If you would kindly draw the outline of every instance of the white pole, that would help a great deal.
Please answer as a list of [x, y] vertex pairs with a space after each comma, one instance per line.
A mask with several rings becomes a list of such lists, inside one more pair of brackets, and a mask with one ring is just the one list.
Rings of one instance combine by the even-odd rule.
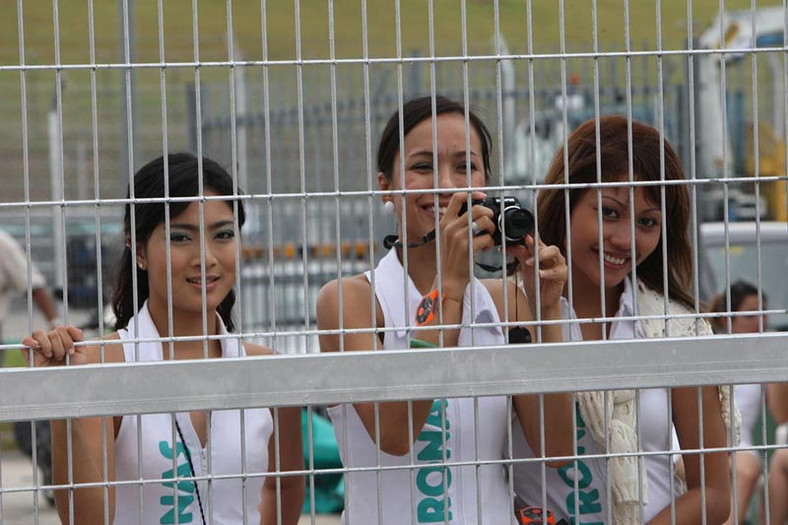
[[783, 98], [785, 93], [783, 85], [782, 68], [782, 64], [780, 60], [780, 55], [773, 53], [768, 53], [767, 56], [771, 70], [772, 78], [772, 94], [773, 100], [772, 104], [773, 124], [773, 128], [777, 137], [781, 139], [785, 138], [785, 129], [783, 117], [784, 113], [783, 104]]
[[[58, 116], [56, 107], [52, 107], [48, 113], [49, 158], [51, 185], [51, 201], [59, 201], [63, 199], [62, 170], [60, 150], [60, 132], [58, 124]], [[54, 287], [61, 289], [65, 288], [63, 263], [65, 254], [65, 240], [62, 235], [63, 229], [63, 220], [59, 205], [51, 208], [52, 216], [55, 277]]]
[[[503, 121], [504, 145], [504, 158], [507, 158], [513, 148], [516, 124], [516, 96], [514, 92], [516, 84], [516, 74], [514, 66], [511, 60], [501, 60], [501, 84], [503, 89], [506, 94], [503, 98], [502, 103], [503, 112], [502, 117]], [[499, 33], [500, 51], [501, 55], [508, 55], [509, 51], [503, 35]]]
[[247, 193], [252, 191], [248, 185], [248, 146], [247, 135], [249, 127], [249, 117], [247, 96], [246, 67], [237, 67], [233, 70], [236, 77], [235, 87], [236, 93], [236, 122], [238, 127], [237, 134], [237, 143], [238, 181], [239, 187]]
[[79, 140], [77, 145], [76, 158], [77, 193], [77, 199], [84, 200], [88, 199], [88, 179], [87, 156], [87, 143], [84, 138]]

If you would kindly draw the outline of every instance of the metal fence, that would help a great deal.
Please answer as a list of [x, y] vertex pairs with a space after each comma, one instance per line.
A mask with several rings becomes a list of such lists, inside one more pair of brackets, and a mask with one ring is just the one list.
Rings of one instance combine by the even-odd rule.
[[[512, 511], [517, 503], [512, 476], [515, 467], [531, 461], [541, 465], [542, 498], [530, 505], [548, 507], [546, 456], [528, 460], [512, 455], [514, 396], [535, 395], [544, 440], [547, 394], [634, 390], [638, 415], [641, 392], [665, 391], [668, 428], [673, 432], [672, 388], [695, 387], [702, 418], [702, 386], [763, 384], [748, 421], [760, 437], [742, 450], [755, 452], [763, 471], [756, 494], [768, 504], [784, 496], [770, 491], [770, 460], [787, 451], [775, 436], [764, 385], [788, 382], [787, 337], [780, 331], [788, 318], [788, 295], [782, 283], [788, 264], [788, 140], [788, 5], [727, 7], [699, 33], [692, 2], [656, 2], [657, 38], [641, 42], [628, 19], [632, 2], [624, 0], [619, 47], [598, 38], [598, 2], [588, 4], [594, 36], [588, 43], [567, 44], [567, 17], [575, 15], [563, 1], [556, 3], [559, 37], [549, 48], [533, 42], [534, 27], [549, 22], [534, 15], [530, 0], [520, 22], [529, 35], [523, 48], [508, 49], [500, 29], [503, 2], [491, 2], [492, 41], [469, 52], [466, 1], [456, 6], [463, 43], [458, 51], [436, 52], [434, 2], [428, 2], [428, 49], [409, 50], [401, 37], [404, 0], [395, 1], [390, 24], [399, 38], [394, 52], [371, 53], [373, 4], [362, 0], [357, 27], [364, 45], [360, 56], [337, 56], [335, 45], [339, 6], [328, 2], [329, 50], [318, 58], [303, 56], [300, 2], [294, 1], [296, 45], [292, 57], [268, 52], [280, 27], [268, 25], [279, 6], [259, 3], [262, 56], [246, 59], [236, 49], [234, 19], [250, 13], [226, 2], [226, 57], [201, 59], [199, 2], [170, 11], [163, 1], [136, 9], [156, 14], [158, 45], [152, 58], [134, 58], [134, 1], [119, 1], [120, 60], [97, 52], [95, 19], [103, 6], [88, 1], [89, 57], [74, 62], [61, 60], [59, 1], [54, 1], [54, 59], [40, 62], [25, 39], [25, 29], [41, 14], [20, 0], [15, 9], [18, 57], [0, 62], [0, 88], [12, 117], [1, 127], [9, 176], [0, 192], [0, 228], [12, 234], [62, 297], [57, 306], [65, 323], [87, 324], [95, 316], [99, 342], [78, 344], [99, 356], [97, 366], [12, 367], [0, 369], [0, 423], [51, 419], [61, 440], [52, 446], [68, 459], [50, 481], [32, 466], [22, 481], [7, 476], [15, 456], [5, 439], [0, 454], [0, 521], [53, 519], [43, 496], [56, 489], [64, 519], [79, 523], [81, 494], [97, 491], [98, 521], [110, 522], [123, 490], [131, 487], [139, 517], [152, 502], [147, 491], [164, 487], [162, 523], [197, 522], [195, 495], [205, 523], [217, 522], [225, 491], [242, 491], [240, 521], [252, 521], [262, 479], [276, 480], [272, 498], [280, 523], [286, 523], [287, 481], [304, 474], [308, 491], [304, 521], [315, 523], [321, 481], [346, 476], [338, 506], [350, 507], [364, 473], [383, 487], [391, 472], [406, 470], [414, 487], [424, 464], [412, 450], [398, 464], [390, 460], [381, 439], [370, 438], [377, 457], [366, 464], [319, 464], [313, 414], [335, 404], [344, 407], [339, 434], [348, 436], [347, 414], [372, 401], [377, 435], [388, 403], [406, 400], [409, 420], [421, 399], [437, 399], [441, 452], [429, 466], [443, 481], [429, 487], [441, 510], [432, 521], [492, 523], [483, 512], [462, 512], [461, 505], [486, 508], [482, 474], [497, 468]], [[687, 177], [678, 183], [692, 195], [690, 225], [694, 311], [684, 316], [700, 322], [755, 316], [757, 333], [673, 338], [574, 341], [417, 350], [320, 353], [321, 339], [369, 334], [395, 334], [395, 328], [377, 326], [375, 301], [372, 326], [359, 328], [341, 316], [337, 329], [318, 330], [317, 295], [326, 283], [372, 271], [386, 253], [381, 238], [396, 231], [396, 220], [384, 213], [375, 157], [376, 144], [390, 115], [414, 96], [439, 94], [470, 103], [480, 113], [493, 134], [491, 193], [515, 195], [533, 209], [552, 157], [582, 121], [613, 113], [654, 126], [676, 149]], [[161, 347], [163, 358], [141, 363], [115, 359], [104, 316], [125, 242], [135, 250], [139, 241], [121, 234], [124, 205], [149, 202], [124, 193], [134, 172], [153, 157], [182, 150], [215, 159], [233, 176], [235, 200], [244, 205], [248, 219], [234, 255], [237, 330], [232, 336], [208, 335], [204, 303], [199, 334], [132, 335], [130, 348]], [[18, 361], [19, 340], [43, 324], [31, 289], [13, 299], [0, 344], [7, 365]], [[577, 446], [585, 424], [579, 414], [571, 418], [573, 449], [563, 474], [571, 487], [566, 518], [582, 523], [584, 452]], [[471, 398], [470, 428], [464, 436], [477, 442], [475, 455], [451, 459], [445, 403]], [[604, 468], [621, 458], [667, 457], [672, 522], [678, 519], [673, 476], [679, 443], [654, 451], [641, 446], [648, 432], [637, 423], [635, 451], [601, 450]], [[479, 456], [485, 402], [503, 396], [506, 445], [495, 458]], [[307, 407], [303, 422], [305, 465], [292, 471], [282, 464], [289, 437], [280, 414], [289, 407]], [[703, 302], [742, 278], [758, 289], [756, 306], [736, 316], [729, 291], [722, 312], [710, 313]], [[159, 476], [143, 474], [143, 436], [161, 422], [171, 467]], [[188, 55], [168, 56], [164, 23], [189, 7], [194, 41]], [[284, 355], [207, 360], [209, 345], [218, 340], [259, 342]], [[138, 472], [125, 478], [113, 471], [120, 432], [134, 432]], [[93, 479], [84, 479], [84, 426], [104, 420]], [[240, 441], [241, 467], [220, 470], [221, 442], [212, 442], [215, 430]], [[206, 424], [207, 444], [184, 439], [177, 421], [191, 411]], [[167, 359], [167, 350], [194, 340], [201, 341], [206, 358], [186, 361]], [[273, 412], [270, 444], [255, 442], [253, 409]], [[682, 449], [687, 459], [743, 449], [703, 445], [704, 425], [698, 423], [701, 445]], [[686, 28], [678, 47], [663, 47], [661, 28], [671, 24]], [[628, 319], [640, 322], [671, 320], [667, 300], [659, 313], [636, 312]], [[608, 475], [602, 483], [605, 522], [612, 522], [612, 483]], [[457, 489], [462, 468], [476, 477], [475, 494], [458, 494]], [[379, 488], [371, 521], [394, 523], [384, 512], [385, 489]], [[490, 323], [467, 323], [445, 329], [512, 328], [498, 316]], [[199, 193], [199, 233], [209, 229], [203, 213], [216, 200]], [[617, 320], [602, 313], [571, 322], [605, 327]], [[618, 185], [600, 182], [560, 187], [601, 193]], [[267, 466], [249, 466], [246, 459], [264, 449], [272, 456]], [[31, 425], [34, 462], [42, 452], [39, 426]], [[242, 414], [225, 428], [211, 429], [220, 414]], [[701, 466], [697, 488], [706, 500], [711, 482]], [[537, 317], [531, 324], [535, 337], [556, 323]], [[177, 298], [172, 274], [164, 279], [170, 309]], [[641, 182], [624, 180], [632, 200]], [[394, 194], [416, 199], [425, 192], [401, 190]], [[332, 451], [349, 458], [343, 439]], [[168, 195], [158, 198], [169, 207], [180, 201]], [[640, 492], [648, 474], [636, 469]], [[710, 512], [704, 505], [700, 520], [713, 523]], [[169, 267], [174, 241], [164, 244]], [[658, 254], [667, 268], [670, 247]], [[732, 498], [736, 523], [742, 503]], [[662, 164], [661, 196], [668, 186]], [[411, 446], [421, 429], [409, 428]]]

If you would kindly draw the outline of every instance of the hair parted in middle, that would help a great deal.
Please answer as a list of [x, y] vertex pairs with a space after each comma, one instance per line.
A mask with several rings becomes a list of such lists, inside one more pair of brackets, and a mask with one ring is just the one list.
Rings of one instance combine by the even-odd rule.
[[[211, 190], [222, 196], [227, 196], [227, 205], [233, 208], [233, 200], [236, 203], [238, 230], [245, 222], [244, 202], [236, 197], [242, 194], [234, 185], [231, 175], [215, 161], [205, 157], [199, 159], [191, 153], [172, 153], [167, 156], [168, 197], [198, 197], [200, 193], [200, 162], [202, 166], [202, 191]], [[139, 308], [149, 296], [147, 272], [136, 266], [130, 244], [127, 244], [122, 253], [112, 297], [113, 312], [116, 318], [115, 330], [125, 328], [132, 317], [137, 313], [134, 308], [134, 294]], [[133, 181], [135, 199], [165, 198], [165, 158], [161, 156], [148, 163], [137, 171]], [[136, 245], [145, 245], [154, 229], [161, 223], [165, 222], [167, 207], [164, 202], [133, 202]], [[228, 331], [234, 331], [232, 312], [235, 301], [235, 292], [231, 290], [217, 309]], [[187, 209], [192, 202], [179, 200], [169, 203], [169, 216], [174, 218]], [[132, 220], [132, 202], [125, 204], [124, 233], [128, 240], [131, 236]], [[137, 286], [134, 290], [132, 272], [136, 272]], [[130, 189], [127, 198], [131, 195]]]
[[[378, 172], [383, 173], [387, 180], [392, 180], [394, 160], [400, 152], [400, 133], [399, 129], [400, 119], [398, 110], [390, 118], [382, 133], [379, 143], [377, 157]], [[403, 105], [402, 112], [403, 132], [401, 136], [405, 137], [416, 126], [423, 121], [433, 117], [433, 96], [424, 96], [409, 100]], [[471, 108], [467, 108], [469, 125], [475, 130], [479, 137], [482, 149], [481, 154], [484, 165], [485, 181], [489, 182], [492, 173], [490, 163], [490, 158], [492, 143], [492, 137], [487, 127], [475, 111]], [[461, 103], [436, 94], [434, 116], [453, 113], [465, 116], [466, 107]]]
[[[630, 173], [630, 155], [628, 123], [631, 122], [631, 155], [633, 177], [635, 181], [657, 182], [662, 180], [661, 153], [664, 147], [664, 181], [685, 180], [680, 159], [666, 139], [653, 127], [616, 114], [588, 120], [574, 130], [567, 140], [568, 168], [564, 164], [564, 147], [557, 150], [545, 178], [545, 184], [589, 184], [598, 182], [597, 157], [601, 161], [601, 182], [627, 181]], [[685, 184], [665, 184], [666, 239], [661, 237], [657, 247], [637, 268], [637, 277], [652, 290], [663, 292], [663, 243], [667, 243], [668, 291], [670, 298], [694, 309], [694, 298], [689, 292], [692, 276], [692, 256], [689, 238], [690, 198]], [[566, 232], [565, 189], [541, 189], [537, 198], [537, 206], [540, 238], [547, 244], [558, 246], [566, 257]], [[661, 203], [661, 185], [643, 185], [646, 199], [658, 207]], [[588, 191], [597, 191], [589, 188], [572, 188], [568, 190], [570, 213], [580, 198]], [[600, 149], [597, 151], [597, 121]]]

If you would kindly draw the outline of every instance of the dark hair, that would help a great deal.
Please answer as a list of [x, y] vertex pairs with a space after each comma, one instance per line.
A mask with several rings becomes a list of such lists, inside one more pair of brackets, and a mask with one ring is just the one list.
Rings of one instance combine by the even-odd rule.
[[[378, 147], [377, 160], [378, 171], [382, 173], [390, 181], [392, 177], [394, 160], [400, 151], [399, 110], [392, 115], [382, 133]], [[433, 117], [432, 96], [425, 96], [409, 100], [404, 104], [402, 110], [403, 132], [402, 137], [406, 136], [410, 130], [423, 121]], [[491, 134], [481, 119], [472, 109], [468, 107], [468, 117], [470, 125], [474, 128], [480, 138], [485, 174], [485, 181], [489, 181], [491, 177], [490, 154], [492, 142]], [[438, 95], [435, 99], [435, 116], [450, 113], [456, 113], [464, 116], [466, 109], [464, 105], [448, 98]]]
[[[758, 296], [758, 290], [755, 286], [744, 280], [738, 280], [731, 284], [729, 289], [731, 305], [731, 312], [736, 312], [741, 310], [742, 304], [749, 296]], [[709, 310], [716, 313], [727, 312], [727, 302], [726, 291], [723, 291], [712, 298]], [[723, 332], [727, 330], [727, 317], [716, 317], [711, 319], [713, 328], [715, 332]], [[765, 304], [767, 300], [766, 294], [762, 292], [762, 299]]]
[[[137, 289], [138, 305], [142, 305], [149, 295], [147, 274], [135, 265], [135, 256], [128, 245], [124, 249], [119, 267], [112, 300], [113, 312], [116, 318], [115, 330], [125, 328], [130, 320], [136, 313], [133, 306], [133, 272], [137, 271]], [[190, 153], [177, 153], [168, 155], [169, 197], [195, 197], [199, 195], [198, 158]], [[138, 170], [134, 178], [134, 195], [136, 199], [165, 198], [164, 157], [159, 157]], [[165, 220], [165, 202], [136, 202], [134, 208], [136, 243], [141, 246], [147, 242], [153, 230]], [[202, 157], [203, 189], [210, 189], [220, 195], [233, 196], [233, 180], [226, 170], [213, 160]], [[234, 327], [231, 313], [235, 300], [235, 292], [231, 290], [217, 309], [228, 330], [232, 331]], [[177, 201], [169, 203], [169, 215], [174, 217], [183, 212], [193, 201]], [[125, 205], [124, 233], [127, 238], [131, 235], [131, 202]], [[239, 230], [246, 220], [242, 200], [237, 200], [237, 221]]]
[[[603, 116], [598, 119], [600, 151], [597, 153], [597, 121], [593, 119], [586, 121], [573, 131], [567, 143], [569, 169], [565, 172], [563, 147], [555, 154], [545, 179], [546, 184], [561, 184], [567, 181], [572, 184], [597, 183], [597, 155], [601, 163], [601, 181], [606, 182], [616, 181], [629, 175], [629, 154], [628, 119], [622, 116]], [[691, 283], [692, 259], [688, 228], [690, 209], [689, 195], [684, 184], [664, 184], [667, 233], [666, 239], [661, 237], [656, 248], [638, 267], [637, 277], [652, 290], [663, 292], [662, 242], [667, 242], [668, 290], [670, 298], [694, 309], [694, 298], [688, 291]], [[684, 180], [684, 175], [680, 160], [670, 144], [653, 127], [631, 120], [632, 138], [632, 162], [634, 179], [641, 181], [661, 181], [660, 150], [664, 145], [664, 180]], [[537, 199], [540, 236], [545, 243], [557, 245], [566, 256], [565, 238], [567, 230], [565, 208], [565, 189], [555, 190], [541, 190]], [[648, 185], [643, 187], [646, 198], [655, 205], [661, 203], [661, 185]], [[588, 189], [584, 188], [569, 189], [570, 211]]]

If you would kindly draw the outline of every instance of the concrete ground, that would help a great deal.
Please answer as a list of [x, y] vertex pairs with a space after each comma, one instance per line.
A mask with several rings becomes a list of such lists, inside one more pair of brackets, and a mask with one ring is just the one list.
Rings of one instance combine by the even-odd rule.
[[[0, 486], [2, 490], [0, 501], [0, 525], [56, 525], [60, 523], [54, 507], [50, 506], [43, 497], [39, 495], [37, 513], [33, 492], [29, 490], [25, 491], [17, 490], [33, 486], [33, 470], [29, 459], [16, 450], [3, 450], [0, 462]], [[299, 525], [334, 525], [339, 524], [339, 517], [335, 515], [318, 515], [313, 522], [311, 516], [305, 515], [299, 520]]]
[[17, 450], [3, 450], [0, 465], [0, 485], [3, 489], [0, 511], [0, 522], [4, 525], [27, 525], [31, 524], [54, 525], [59, 523], [55, 509], [46, 502], [40, 493], [38, 499], [38, 512], [35, 503], [33, 491], [9, 492], [21, 488], [33, 486], [33, 471], [31, 461]]

